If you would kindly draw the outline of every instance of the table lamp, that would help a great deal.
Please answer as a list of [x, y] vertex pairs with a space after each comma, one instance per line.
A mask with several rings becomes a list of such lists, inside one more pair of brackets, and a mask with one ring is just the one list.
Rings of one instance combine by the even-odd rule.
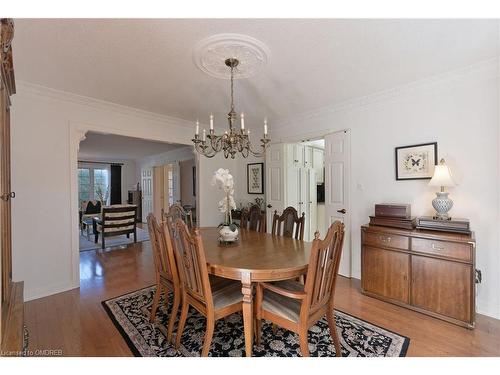
[[435, 219], [445, 220], [449, 220], [450, 216], [448, 215], [448, 211], [452, 208], [453, 204], [452, 200], [447, 197], [449, 193], [444, 191], [444, 187], [451, 187], [456, 186], [452, 178], [451, 172], [449, 168], [446, 164], [444, 159], [441, 159], [439, 165], [436, 165], [433, 176], [428, 185], [431, 186], [440, 186], [441, 189], [440, 192], [436, 192], [436, 198], [432, 200], [432, 205], [436, 211]]

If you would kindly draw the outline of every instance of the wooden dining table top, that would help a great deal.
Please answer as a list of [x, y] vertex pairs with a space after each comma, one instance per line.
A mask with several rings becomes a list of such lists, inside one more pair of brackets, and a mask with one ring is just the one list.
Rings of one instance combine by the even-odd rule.
[[251, 274], [251, 281], [267, 281], [282, 280], [306, 273], [310, 255], [311, 243], [285, 237], [243, 229], [239, 230], [239, 241], [233, 244], [220, 244], [218, 240], [218, 228], [200, 228], [209, 273], [223, 277], [240, 280], [242, 273]]

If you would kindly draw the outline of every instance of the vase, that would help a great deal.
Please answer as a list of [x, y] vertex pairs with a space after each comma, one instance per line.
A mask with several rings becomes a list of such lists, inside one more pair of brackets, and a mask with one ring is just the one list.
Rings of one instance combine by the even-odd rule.
[[234, 232], [229, 226], [223, 225], [219, 230], [219, 241], [222, 242], [234, 242], [238, 240], [238, 236], [239, 232], [237, 227], [234, 227]]
[[436, 211], [436, 217], [439, 219], [443, 220], [447, 220], [450, 218], [448, 214], [448, 212], [453, 206], [453, 201], [449, 198], [448, 197], [449, 192], [436, 192], [436, 198], [432, 201], [432, 205]]

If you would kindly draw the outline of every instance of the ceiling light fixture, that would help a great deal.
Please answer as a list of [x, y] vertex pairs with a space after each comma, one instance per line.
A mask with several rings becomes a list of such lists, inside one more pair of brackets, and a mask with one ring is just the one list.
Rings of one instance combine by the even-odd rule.
[[235, 58], [229, 58], [225, 60], [225, 65], [231, 69], [231, 74], [230, 78], [231, 86], [231, 107], [228, 116], [229, 130], [219, 136], [215, 134], [213, 122], [214, 118], [213, 115], [210, 115], [210, 124], [209, 135], [204, 128], [200, 139], [199, 121], [196, 122], [195, 138], [191, 140], [194, 142], [195, 150], [199, 153], [209, 158], [213, 157], [218, 153], [222, 151], [225, 157], [234, 159], [238, 151], [245, 158], [251, 155], [258, 157], [263, 157], [268, 144], [271, 140], [268, 138], [267, 119], [264, 119], [264, 132], [263, 137], [260, 141], [262, 150], [261, 152], [254, 151], [249, 138], [250, 130], [245, 130], [244, 115], [242, 112], [240, 116], [241, 126], [240, 130], [235, 130], [235, 125], [237, 114], [234, 109], [233, 88], [234, 68], [239, 64], [239, 60]]

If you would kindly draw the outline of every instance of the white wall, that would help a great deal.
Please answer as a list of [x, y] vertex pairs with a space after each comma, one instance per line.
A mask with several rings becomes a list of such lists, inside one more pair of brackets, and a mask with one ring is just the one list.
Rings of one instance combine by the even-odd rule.
[[74, 203], [71, 188], [77, 175], [71, 177], [71, 157], [76, 162], [76, 155], [70, 155], [70, 140], [76, 128], [98, 130], [109, 133], [168, 142], [189, 144], [193, 128], [186, 122], [92, 99], [18, 82], [18, 93], [13, 97], [12, 116], [12, 186], [17, 195], [12, 207], [13, 237], [13, 279], [25, 281], [25, 298], [28, 300], [79, 287], [78, 252], [74, 252], [74, 238], [78, 239], [78, 229], [70, 212]]
[[452, 216], [469, 218], [477, 239], [477, 268], [483, 271], [483, 282], [478, 287], [477, 306], [478, 312], [500, 318], [500, 254], [498, 232], [499, 214], [498, 210], [499, 188], [499, 96], [498, 61], [489, 61], [474, 66], [369, 97], [350, 102], [338, 107], [325, 109], [275, 126], [271, 135], [274, 141], [287, 141], [349, 128], [351, 132], [352, 175], [351, 180], [352, 250], [353, 277], [360, 278], [360, 226], [368, 222], [368, 216], [373, 213], [375, 203], [386, 202], [411, 202], [413, 215], [419, 216], [433, 213], [431, 203], [436, 189], [427, 186], [428, 181], [395, 181], [394, 147], [436, 141], [438, 142], [438, 158], [445, 158], [459, 185], [452, 189], [450, 195], [455, 204], [451, 212]]
[[[237, 164], [234, 175], [235, 181], [235, 197], [237, 205], [240, 202], [245, 205], [249, 202], [254, 203], [256, 198], [265, 198], [265, 194], [249, 194], [247, 192], [247, 165], [251, 163], [264, 163], [264, 169], [265, 167], [265, 158], [258, 158], [250, 155], [245, 159], [241, 158], [235, 159]], [[265, 193], [265, 179], [264, 181], [264, 193]]]
[[264, 162], [264, 158], [257, 158], [250, 156], [246, 159], [238, 156], [234, 159], [224, 159], [221, 153], [212, 158], [198, 157], [198, 162], [199, 168], [197, 179], [199, 188], [198, 201], [200, 220], [200, 226], [218, 226], [224, 219], [223, 214], [218, 212], [217, 207], [218, 202], [223, 198], [223, 192], [210, 185], [213, 174], [217, 169], [222, 168], [228, 169], [233, 176], [235, 185], [235, 192], [234, 197], [237, 204], [241, 202], [245, 203], [250, 202], [254, 203], [254, 199], [257, 197], [265, 198], [265, 195], [247, 194], [247, 179], [246, 172], [248, 163], [260, 162]]
[[197, 213], [199, 220], [199, 226], [204, 227], [217, 226], [224, 221], [224, 215], [218, 211], [218, 202], [224, 197], [223, 192], [216, 187], [211, 185], [212, 176], [215, 171], [220, 168], [228, 169], [235, 179], [235, 199], [237, 199], [236, 192], [236, 187], [238, 183], [235, 172], [238, 168], [238, 159], [224, 159], [223, 155], [220, 153], [212, 158], [208, 158], [201, 156], [197, 156], [197, 165], [198, 163], [197, 176], [198, 191], [197, 200]]
[[192, 159], [180, 161], [180, 177], [181, 193], [180, 193], [182, 205], [187, 205], [196, 206], [196, 197], [193, 193], [193, 168], [196, 164], [194, 158]]
[[[189, 146], [181, 147], [177, 149], [163, 153], [150, 156], [140, 159], [136, 160], [137, 172], [137, 177], [140, 182], [141, 174], [141, 169], [173, 163], [185, 160], [191, 159], [195, 156], [194, 152], [193, 147]], [[184, 140], [185, 143], [190, 142], [189, 139]], [[191, 128], [191, 132], [193, 131]]]
[[122, 184], [121, 188], [122, 192], [122, 203], [126, 203], [128, 199], [128, 190], [137, 190], [137, 183], [141, 181], [137, 177], [138, 172], [137, 171], [137, 167], [135, 161], [129, 160], [125, 160], [121, 162], [122, 164]]

